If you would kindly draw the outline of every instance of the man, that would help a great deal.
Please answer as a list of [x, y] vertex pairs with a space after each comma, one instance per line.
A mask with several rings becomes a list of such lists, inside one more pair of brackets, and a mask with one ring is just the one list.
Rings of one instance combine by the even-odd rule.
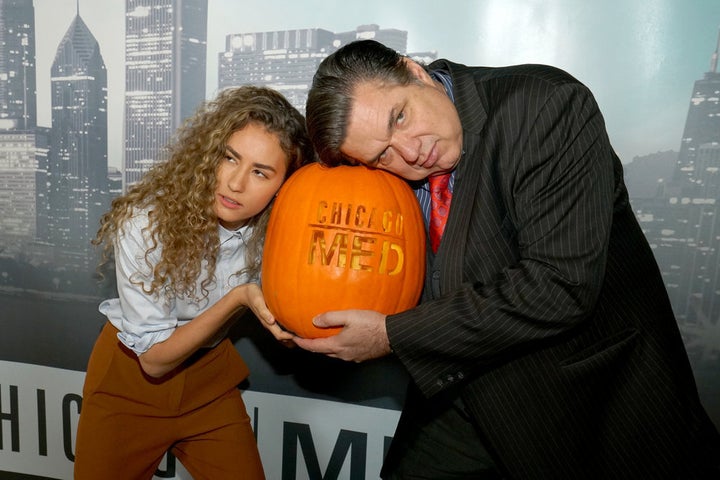
[[439, 59], [426, 68], [371, 40], [348, 44], [324, 60], [315, 76], [306, 109], [309, 132], [322, 162], [332, 166], [343, 163], [363, 164], [390, 171], [410, 181], [428, 218], [432, 217], [428, 180], [450, 176], [444, 191], [453, 193], [446, 227], [436, 252], [429, 246], [425, 290], [419, 307], [390, 316], [368, 311], [329, 312], [314, 319], [316, 326], [343, 326], [338, 336], [320, 339], [294, 339], [301, 348], [350, 361], [363, 361], [394, 353], [413, 379], [398, 427], [383, 468], [383, 478], [630, 479], [720, 479], [720, 438], [700, 403], [683, 343], [656, 263], [629, 204], [620, 162], [609, 143], [602, 116], [589, 90], [568, 74], [552, 67], [532, 65], [498, 68], [470, 67]]

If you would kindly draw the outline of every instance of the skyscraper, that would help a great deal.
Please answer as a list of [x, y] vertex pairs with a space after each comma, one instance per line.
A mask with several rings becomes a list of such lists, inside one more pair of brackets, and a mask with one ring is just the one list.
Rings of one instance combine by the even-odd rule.
[[16, 251], [19, 245], [34, 239], [36, 232], [36, 174], [37, 170], [35, 132], [26, 130], [0, 130], [0, 242], [5, 248], [12, 246], [12, 251]]
[[36, 87], [34, 10], [32, 0], [0, 0], [0, 129], [30, 130], [36, 126]]
[[37, 233], [36, 224], [36, 194], [38, 186], [36, 148], [36, 82], [34, 10], [32, 0], [0, 0], [0, 243], [5, 253], [18, 253], [27, 242], [33, 240]]
[[231, 34], [226, 36], [226, 50], [219, 55], [218, 89], [247, 84], [264, 85], [282, 92], [292, 105], [304, 112], [307, 95], [314, 74], [320, 62], [331, 53], [343, 45], [357, 39], [372, 38], [403, 54], [406, 52], [407, 32], [394, 29], [381, 29], [375, 24], [359, 26], [356, 30], [339, 33], [317, 28], [277, 31]]
[[675, 176], [675, 180], [686, 179], [690, 181], [684, 187], [691, 187], [699, 180], [702, 173], [698, 170], [696, 162], [699, 150], [703, 144], [720, 141], [720, 74], [717, 70], [718, 66], [718, 57], [720, 53], [720, 33], [716, 48], [711, 58], [709, 71], [704, 74], [703, 78], [696, 81], [693, 88], [678, 159], [678, 166]]
[[661, 188], [657, 197], [644, 201], [634, 200], [641, 224], [658, 260], [675, 312], [681, 324], [690, 325], [719, 321], [720, 315], [720, 75], [717, 71], [720, 39], [711, 57], [710, 70], [694, 84], [677, 162], [672, 180]]
[[163, 158], [163, 151], [177, 127], [205, 98], [206, 45], [207, 25], [207, 0], [126, 0], [126, 30], [125, 155], [123, 163], [123, 189], [135, 183], [152, 165]]
[[326, 56], [337, 48], [333, 44], [335, 34], [326, 30], [314, 28], [293, 30], [232, 34], [226, 36], [226, 50], [219, 55], [218, 89], [248, 84], [261, 85], [279, 90], [299, 110], [304, 111], [307, 93], [314, 74], [319, 64]]
[[720, 322], [720, 255], [720, 123], [720, 74], [717, 70], [720, 51], [720, 33], [715, 50], [711, 56], [709, 71], [700, 79], [695, 82], [683, 134], [673, 186], [670, 190], [669, 201], [685, 209], [687, 214], [680, 217], [674, 228], [685, 241], [687, 252], [681, 265], [687, 292], [685, 315], [696, 322], [703, 318]]
[[90, 246], [90, 241], [97, 229], [100, 216], [107, 206], [108, 199], [107, 162], [107, 74], [98, 43], [78, 13], [61, 41], [51, 68], [51, 89], [52, 123], [48, 164], [49, 241], [68, 252], [77, 252], [78, 258], [87, 256]]

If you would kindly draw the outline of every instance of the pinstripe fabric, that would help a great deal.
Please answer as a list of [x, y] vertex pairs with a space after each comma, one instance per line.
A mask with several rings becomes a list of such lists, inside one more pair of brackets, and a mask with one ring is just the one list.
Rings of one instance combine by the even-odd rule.
[[[387, 327], [391, 344], [421, 393], [408, 395], [408, 412], [431, 399], [460, 394], [501, 466], [512, 479], [666, 479], [719, 478], [720, 439], [700, 404], [688, 359], [655, 261], [630, 207], [619, 160], [610, 146], [602, 117], [589, 90], [567, 74], [551, 67], [532, 65], [498, 68], [471, 68], [441, 60], [430, 66], [451, 71], [457, 108], [463, 124], [465, 153], [457, 169], [449, 220], [437, 256], [430, 255], [423, 301], [417, 308], [388, 318]], [[403, 415], [395, 438], [400, 438], [411, 415]]]

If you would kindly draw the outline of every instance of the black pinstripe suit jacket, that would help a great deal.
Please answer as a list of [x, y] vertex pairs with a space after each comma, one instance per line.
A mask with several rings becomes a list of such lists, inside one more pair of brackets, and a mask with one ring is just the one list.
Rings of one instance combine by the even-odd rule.
[[[418, 308], [387, 318], [390, 342], [417, 387], [408, 394], [406, 412], [447, 397], [461, 396], [478, 425], [487, 446], [511, 479], [669, 479], [712, 478], [708, 464], [720, 457], [718, 433], [700, 404], [692, 373], [658, 267], [629, 204], [620, 162], [610, 145], [602, 116], [589, 90], [565, 72], [551, 67], [531, 65], [498, 68], [468, 67], [441, 60], [429, 66], [449, 71], [464, 132], [464, 154], [459, 164], [448, 223], [437, 257], [429, 260], [423, 303]], [[395, 437], [399, 438], [413, 417], [405, 412]]]

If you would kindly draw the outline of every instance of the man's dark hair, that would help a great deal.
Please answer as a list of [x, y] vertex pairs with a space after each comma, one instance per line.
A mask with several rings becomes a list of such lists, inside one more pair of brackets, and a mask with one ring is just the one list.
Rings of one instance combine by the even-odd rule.
[[323, 60], [314, 76], [306, 106], [306, 121], [310, 138], [322, 163], [331, 166], [352, 162], [339, 151], [345, 139], [356, 86], [363, 82], [374, 82], [379, 85], [406, 85], [417, 81], [400, 54], [394, 50], [374, 40], [360, 40], [345, 45]]

